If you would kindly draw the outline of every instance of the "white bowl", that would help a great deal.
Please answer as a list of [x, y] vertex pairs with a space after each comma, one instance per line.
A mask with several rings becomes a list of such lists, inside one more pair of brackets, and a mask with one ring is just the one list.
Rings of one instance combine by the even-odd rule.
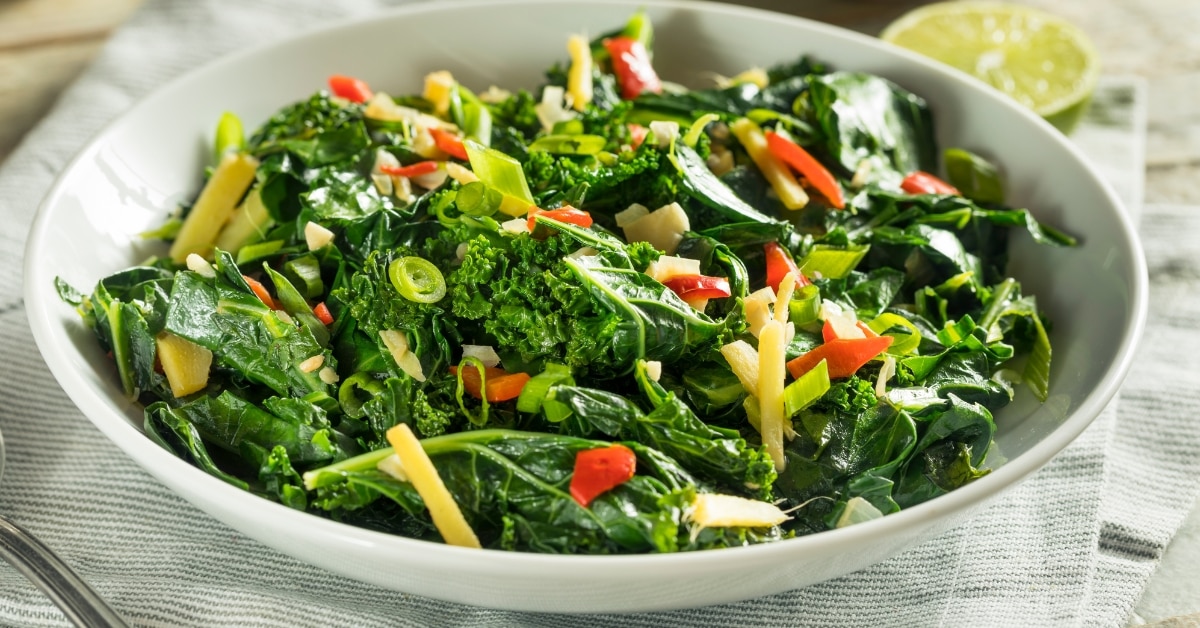
[[[219, 60], [156, 91], [98, 134], [64, 171], [39, 210], [26, 250], [25, 299], [36, 342], [61, 386], [96, 426], [159, 481], [219, 520], [278, 550], [344, 575], [405, 592], [496, 608], [565, 612], [653, 610], [732, 601], [808, 585], [871, 565], [947, 528], [1046, 463], [1086, 427], [1113, 396], [1127, 370], [1146, 315], [1147, 277], [1140, 245], [1119, 201], [1066, 139], [1042, 121], [969, 78], [868, 37], [800, 19], [749, 9], [684, 1], [560, 2], [553, 0], [516, 0], [497, 2], [422, 3], [324, 29]], [[55, 276], [86, 290], [102, 277], [144, 259], [150, 250], [134, 234], [158, 226], [175, 203], [196, 189], [207, 155], [211, 126], [223, 110], [235, 111], [252, 127], [284, 104], [308, 96], [332, 73], [353, 74], [390, 93], [418, 92], [425, 72], [446, 68], [471, 88], [537, 86], [546, 67], [565, 56], [565, 36], [574, 32], [596, 33], [619, 25], [639, 7], [647, 7], [657, 29], [656, 64], [667, 79], [699, 85], [709, 71], [730, 75], [749, 67], [789, 61], [807, 52], [842, 69], [880, 73], [930, 101], [941, 145], [973, 149], [996, 158], [1008, 173], [1012, 203], [1032, 208], [1040, 218], [1080, 237], [1084, 245], [1070, 250], [1035, 245], [1025, 236], [1014, 237], [1011, 270], [1053, 318], [1054, 367], [1050, 401], [1036, 405], [1027, 393], [997, 414], [997, 448], [1009, 461], [989, 475], [948, 495], [875, 521], [769, 545], [671, 555], [557, 556], [462, 549], [359, 529], [286, 508], [234, 488], [173, 456], [141, 434], [142, 409], [124, 399], [116, 375], [90, 333], [54, 292]]]

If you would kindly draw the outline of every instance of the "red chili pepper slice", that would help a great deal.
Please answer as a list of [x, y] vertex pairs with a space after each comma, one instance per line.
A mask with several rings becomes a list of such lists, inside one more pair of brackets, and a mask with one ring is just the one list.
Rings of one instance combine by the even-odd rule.
[[278, 309], [277, 305], [270, 293], [262, 283], [246, 275], [242, 275], [243, 278], [257, 297], [266, 305], [271, 309]]
[[334, 323], [334, 319], [328, 307], [324, 302], [320, 302], [313, 307], [313, 312], [317, 319], [325, 325], [331, 325]]
[[649, 132], [648, 127], [634, 123], [628, 124], [630, 136], [630, 147], [635, 150], [643, 143]]
[[342, 75], [334, 75], [329, 77], [328, 82], [331, 92], [336, 96], [357, 103], [362, 103], [372, 98], [373, 94], [367, 83], [359, 79], [353, 77]]
[[527, 227], [532, 232], [536, 226], [536, 217], [541, 216], [545, 218], [559, 222], [575, 225], [584, 228], [588, 228], [592, 226], [593, 220], [589, 213], [585, 211], [570, 207], [548, 210], [540, 210], [534, 209], [529, 213]]
[[905, 177], [901, 184], [901, 189], [911, 194], [939, 194], [960, 195], [960, 191], [948, 183], [933, 175], [923, 171], [914, 171]]
[[800, 271], [790, 254], [778, 242], [769, 242], [764, 245], [764, 251], [766, 263], [766, 283], [773, 291], [778, 292], [780, 284], [788, 273], [792, 272], [796, 278], [796, 287], [800, 288], [810, 283]]
[[624, 99], [632, 99], [644, 92], [661, 93], [662, 84], [651, 63], [649, 54], [644, 45], [635, 39], [624, 36], [605, 39], [603, 43], [611, 57], [613, 69]]
[[829, 377], [833, 379], [850, 377], [861, 367], [887, 349], [894, 340], [890, 335], [857, 339], [837, 339], [827, 342], [788, 362], [786, 366], [794, 378], [799, 378], [813, 368], [822, 360], [827, 360]]
[[664, 280], [663, 285], [670, 289], [682, 298], [687, 299], [698, 299], [723, 298], [731, 296], [731, 290], [728, 280], [723, 277], [696, 275], [680, 275]]
[[430, 128], [429, 131], [434, 140], [437, 147], [444, 152], [462, 161], [468, 161], [469, 159], [466, 149], [461, 138], [447, 131], [437, 128]]
[[433, 161], [422, 161], [406, 166], [382, 166], [378, 169], [384, 174], [407, 177], [414, 177], [432, 173], [438, 170], [441, 162]]
[[580, 451], [576, 455], [574, 470], [569, 488], [570, 495], [582, 506], [587, 507], [594, 499], [633, 478], [636, 470], [636, 456], [632, 450], [622, 444], [614, 444], [608, 447]]
[[769, 150], [780, 160], [795, 170], [808, 181], [808, 183], [825, 197], [834, 208], [841, 209], [845, 208], [845, 200], [841, 186], [831, 172], [822, 165], [803, 148], [789, 139], [772, 131], [768, 130], [765, 134]]

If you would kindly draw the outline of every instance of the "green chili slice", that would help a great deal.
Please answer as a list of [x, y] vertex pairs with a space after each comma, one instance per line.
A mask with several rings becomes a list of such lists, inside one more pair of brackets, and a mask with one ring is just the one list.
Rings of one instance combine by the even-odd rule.
[[420, 303], [433, 303], [438, 301], [446, 295], [446, 282], [440, 270], [432, 263], [422, 258], [413, 256], [407, 256], [395, 260], [389, 265], [388, 272], [391, 282], [398, 292], [408, 300]]

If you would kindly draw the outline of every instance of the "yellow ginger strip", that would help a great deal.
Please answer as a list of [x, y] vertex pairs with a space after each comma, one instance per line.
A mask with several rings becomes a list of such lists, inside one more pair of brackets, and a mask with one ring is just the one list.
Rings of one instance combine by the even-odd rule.
[[568, 73], [568, 92], [571, 97], [573, 108], [578, 111], [583, 111], [593, 98], [593, 90], [592, 71], [593, 61], [590, 46], [586, 38], [579, 35], [572, 35], [568, 40], [567, 48], [571, 59], [571, 64]]
[[789, 271], [781, 281], [777, 295], [774, 310], [774, 319], [784, 325], [788, 325], [788, 320], [790, 307], [789, 307], [795, 288], [796, 280], [794, 272]]
[[400, 460], [405, 473], [425, 503], [435, 526], [447, 544], [464, 547], [481, 548], [480, 542], [463, 515], [416, 436], [406, 424], [398, 424], [387, 431], [386, 436]]
[[774, 462], [777, 471], [782, 473], [786, 464], [784, 456], [784, 418], [785, 348], [785, 334], [784, 325], [772, 319], [763, 328], [759, 337], [759, 369], [758, 396], [760, 404], [760, 431], [763, 443]]
[[745, 149], [774, 190], [786, 208], [793, 210], [801, 209], [807, 205], [809, 197], [790, 170], [770, 151], [765, 135], [757, 124], [747, 118], [740, 118], [730, 125], [731, 130]]
[[771, 503], [729, 495], [704, 493], [696, 496], [689, 517], [690, 521], [702, 528], [715, 527], [768, 527], [782, 523], [789, 518], [787, 514]]
[[211, 254], [214, 243], [220, 231], [231, 218], [239, 201], [253, 182], [259, 161], [251, 155], [240, 153], [226, 153], [201, 192], [195, 204], [185, 220], [169, 252], [171, 259], [177, 263], [183, 263], [189, 254], [194, 253], [207, 257]]

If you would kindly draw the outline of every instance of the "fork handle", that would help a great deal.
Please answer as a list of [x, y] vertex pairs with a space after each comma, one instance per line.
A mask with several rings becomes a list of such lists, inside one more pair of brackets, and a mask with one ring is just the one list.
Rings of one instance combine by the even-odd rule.
[[50, 549], [31, 534], [7, 518], [0, 516], [0, 556], [28, 578], [52, 600], [75, 626], [90, 628], [123, 628], [128, 626], [121, 618], [99, 595]]

